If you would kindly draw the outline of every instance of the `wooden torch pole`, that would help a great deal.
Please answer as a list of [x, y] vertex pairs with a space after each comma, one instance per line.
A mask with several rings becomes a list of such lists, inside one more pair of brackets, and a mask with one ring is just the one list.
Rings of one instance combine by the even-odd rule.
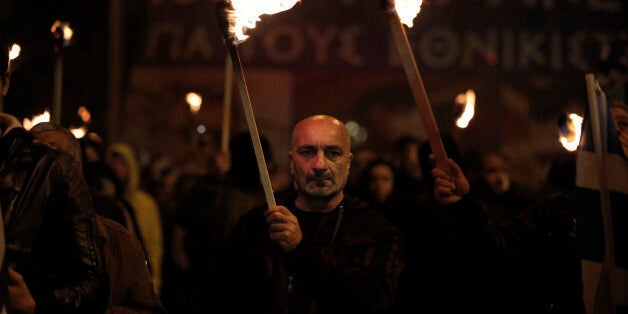
[[404, 28], [397, 14], [393, 11], [388, 13], [388, 18], [390, 25], [392, 34], [404, 68], [414, 100], [418, 108], [423, 124], [429, 144], [435, 156], [436, 166], [442, 169], [446, 169], [447, 155], [436, 123], [433, 114], [415, 59]]
[[263, 186], [267, 202], [269, 208], [275, 206], [276, 204], [266, 163], [263, 152], [259, 135], [254, 116], [250, 99], [243, 72], [238, 50], [236, 45], [229, 42], [227, 44], [230, 54], [236, 79], [240, 94], [241, 101], [243, 106], [249, 131], [253, 144], [259, 170], [261, 182]]
[[232, 88], [233, 80], [233, 67], [231, 59], [230, 54], [226, 54], [225, 63], [225, 77], [224, 88], [223, 109], [221, 143], [221, 152], [228, 152], [229, 150], [230, 125], [231, 119]]

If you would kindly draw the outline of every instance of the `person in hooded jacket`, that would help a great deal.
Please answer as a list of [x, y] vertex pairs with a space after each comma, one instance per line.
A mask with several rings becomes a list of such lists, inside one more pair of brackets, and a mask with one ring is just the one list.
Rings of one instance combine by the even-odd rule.
[[141, 171], [134, 148], [130, 144], [119, 142], [109, 145], [106, 151], [105, 158], [107, 163], [113, 170], [121, 185], [119, 191], [124, 199], [126, 199], [132, 208], [137, 224], [139, 228], [140, 236], [146, 252], [149, 268], [151, 272], [151, 278], [156, 293], [160, 295], [162, 280], [162, 265], [164, 245], [163, 238], [163, 229], [160, 209], [156, 200], [152, 195], [145, 191], [140, 187]]

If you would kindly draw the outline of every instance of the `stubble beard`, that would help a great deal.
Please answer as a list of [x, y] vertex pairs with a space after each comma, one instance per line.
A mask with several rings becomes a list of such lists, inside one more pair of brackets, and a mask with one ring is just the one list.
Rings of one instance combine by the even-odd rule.
[[301, 193], [309, 199], [319, 201], [327, 201], [332, 199], [342, 191], [338, 187], [332, 179], [332, 184], [329, 186], [325, 186], [325, 181], [310, 181], [304, 186]]

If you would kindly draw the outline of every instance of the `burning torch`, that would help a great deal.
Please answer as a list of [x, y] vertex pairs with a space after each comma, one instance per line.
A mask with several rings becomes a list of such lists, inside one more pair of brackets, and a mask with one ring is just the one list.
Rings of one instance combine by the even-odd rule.
[[[12, 65], [12, 61], [18, 57], [21, 51], [21, 47], [17, 44], [13, 44], [12, 46], [8, 48], [8, 54], [9, 58], [7, 68], [8, 73], [11, 73], [12, 69], [11, 70]], [[0, 112], [4, 112], [4, 106], [3, 97], [0, 97]], [[1, 76], [4, 73], [0, 73]]]
[[438, 128], [436, 124], [426, 91], [409, 42], [403, 24], [409, 27], [413, 27], [413, 20], [419, 13], [422, 2], [421, 0], [381, 0], [380, 2], [388, 15], [391, 31], [405, 71], [409, 84], [411, 90], [426, 132], [427, 139], [435, 157], [436, 166], [442, 169], [446, 169], [447, 156]]
[[51, 32], [53, 39], [53, 45], [54, 43], [53, 51], [55, 55], [54, 75], [53, 86], [53, 98], [54, 114], [53, 121], [59, 125], [61, 121], [62, 99], [63, 69], [63, 49], [70, 44], [73, 35], [73, 31], [70, 27], [69, 23], [56, 20], [51, 27]]
[[261, 182], [263, 186], [268, 206], [272, 207], [276, 205], [268, 171], [261, 144], [258, 131], [253, 113], [251, 102], [248, 91], [237, 46], [246, 40], [249, 36], [245, 34], [245, 30], [254, 28], [260, 19], [258, 16], [278, 13], [292, 8], [299, 0], [268, 0], [264, 1], [256, 0], [229, 0], [217, 2], [216, 10], [218, 17], [219, 25], [223, 33], [232, 63], [249, 131], [253, 144], [259, 170]]
[[585, 120], [580, 115], [573, 113], [565, 114], [558, 116], [558, 129], [559, 141], [566, 150], [572, 152], [577, 150], [580, 141], [583, 121]]
[[463, 94], [458, 94], [455, 99], [456, 106], [462, 107], [462, 112], [456, 120], [456, 126], [460, 128], [466, 128], [469, 124], [475, 113], [475, 107], [476, 95], [473, 90], [469, 89]]

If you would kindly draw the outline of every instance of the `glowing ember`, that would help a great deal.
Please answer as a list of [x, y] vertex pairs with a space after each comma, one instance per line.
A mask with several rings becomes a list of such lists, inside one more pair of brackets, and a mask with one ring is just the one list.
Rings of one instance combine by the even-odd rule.
[[559, 128], [559, 141], [567, 151], [576, 151], [580, 141], [583, 118], [576, 114], [572, 113], [567, 116], [566, 121]]
[[229, 27], [228, 32], [234, 35], [236, 45], [246, 40], [249, 36], [243, 33], [248, 29], [255, 28], [257, 22], [262, 20], [258, 17], [265, 14], [269, 15], [278, 13], [292, 8], [300, 0], [266, 0], [262, 1], [258, 0], [231, 0], [231, 9], [227, 9], [227, 18], [229, 22]]
[[460, 128], [466, 128], [473, 117], [475, 112], [475, 106], [476, 96], [473, 90], [469, 89], [471, 90], [467, 90], [465, 94], [461, 94], [457, 95], [456, 100], [455, 99], [456, 104], [464, 105], [464, 109], [461, 115], [456, 121], [456, 125]]
[[31, 128], [39, 123], [44, 122], [50, 122], [50, 113], [47, 109], [45, 112], [39, 115], [34, 115], [30, 121], [28, 118], [24, 118], [23, 122], [23, 126], [26, 130], [30, 130]]
[[420, 11], [422, 3], [422, 0], [395, 0], [395, 9], [399, 18], [401, 22], [409, 27], [413, 27], [413, 21]]

